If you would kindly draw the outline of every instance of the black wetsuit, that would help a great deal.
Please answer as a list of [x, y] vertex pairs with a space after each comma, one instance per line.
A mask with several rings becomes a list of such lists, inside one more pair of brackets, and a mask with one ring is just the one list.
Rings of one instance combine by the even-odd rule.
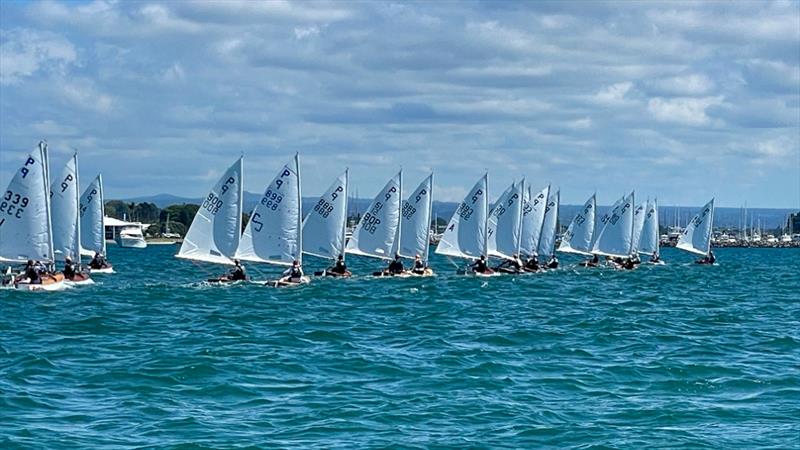
[[230, 274], [230, 280], [235, 281], [240, 281], [247, 280], [247, 276], [244, 267], [240, 266], [235, 266], [232, 270]]
[[484, 273], [488, 272], [489, 270], [485, 260], [477, 260], [471, 267], [473, 271], [473, 272]]
[[106, 266], [106, 262], [104, 257], [99, 255], [95, 256], [89, 264], [90, 268], [95, 269], [101, 269], [105, 267]]
[[328, 269], [328, 272], [343, 275], [347, 273], [347, 269], [346, 265], [343, 260], [338, 260], [332, 268]]
[[539, 270], [539, 266], [538, 259], [535, 257], [531, 257], [526, 263], [525, 268], [530, 271], [537, 271]]
[[66, 279], [72, 280], [75, 276], [77, 273], [75, 269], [75, 265], [71, 263], [69, 264], [65, 264], [64, 268], [63, 273]]
[[40, 284], [42, 280], [37, 270], [32, 266], [27, 266], [25, 272], [24, 271], [24, 276], [29, 279], [31, 284]]
[[303, 277], [303, 273], [301, 268], [298, 266], [293, 266], [290, 270], [288, 276], [290, 280], [299, 279]]
[[549, 269], [554, 269], [558, 268], [559, 263], [557, 259], [553, 258], [548, 262], [547, 267]]
[[391, 262], [387, 268], [387, 272], [391, 274], [399, 274], [403, 272], [404, 271], [404, 267], [402, 262], [400, 259], [396, 259]]

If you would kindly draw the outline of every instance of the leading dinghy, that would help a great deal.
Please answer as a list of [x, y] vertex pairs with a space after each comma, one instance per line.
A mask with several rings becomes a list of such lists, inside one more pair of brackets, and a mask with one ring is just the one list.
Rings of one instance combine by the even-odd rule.
[[80, 237], [79, 190], [77, 152], [67, 162], [61, 174], [50, 183], [51, 220], [53, 227], [54, 260], [64, 262], [64, 275], [68, 284], [79, 285], [94, 284], [88, 274], [81, 271], [81, 246]]
[[410, 269], [405, 271], [403, 275], [416, 276], [434, 276], [433, 270], [428, 266], [430, 241], [430, 226], [432, 214], [432, 202], [433, 174], [429, 174], [403, 203], [399, 227], [400, 236], [397, 242], [397, 252], [401, 257], [414, 258], [414, 264]]
[[710, 248], [714, 214], [714, 199], [712, 198], [691, 220], [681, 234], [678, 242], [676, 246], [678, 249], [703, 256], [704, 257], [696, 262], [698, 264], [714, 264], [716, 259]]
[[[240, 241], [242, 214], [243, 182], [242, 178], [243, 164], [243, 157], [240, 157], [234, 164], [230, 166], [209, 192], [197, 212], [183, 241], [179, 251], [176, 257], [193, 261], [227, 265], [236, 265], [233, 260]], [[210, 281], [229, 281], [225, 277]]]
[[45, 270], [40, 264], [51, 267], [55, 261], [51, 217], [49, 180], [46, 143], [40, 142], [37, 150], [28, 155], [23, 165], [16, 172], [0, 200], [0, 261], [10, 263], [27, 263], [25, 272], [19, 275], [3, 279], [3, 285], [21, 290], [32, 291], [57, 291], [65, 288], [63, 274]]
[[318, 276], [347, 277], [353, 275], [347, 269], [345, 262], [346, 253], [345, 251], [346, 237], [348, 185], [349, 181], [349, 171], [345, 170], [320, 198], [313, 208], [306, 217], [302, 225], [303, 239], [303, 253], [335, 261], [334, 265], [323, 271], [314, 274]]
[[89, 267], [91, 273], [109, 274], [114, 272], [113, 267], [106, 259], [106, 248], [104, 214], [104, 195], [102, 177], [99, 173], [96, 178], [92, 181], [80, 197], [79, 204], [81, 254], [92, 257]]
[[400, 230], [402, 171], [392, 177], [376, 196], [360, 220], [346, 246], [346, 252], [352, 254], [385, 260], [394, 260], [392, 263], [399, 268], [373, 273], [377, 276], [401, 274], [404, 270], [397, 254], [393, 259], [392, 252], [395, 248], [395, 242], [399, 237]]
[[[435, 252], [438, 254], [478, 261], [472, 265], [470, 273], [480, 276], [492, 276], [497, 274], [487, 266], [487, 235], [489, 205], [488, 204], [488, 174], [485, 174], [472, 188], [453, 214]], [[468, 273], [466, 270], [459, 273]]]
[[302, 273], [302, 218], [299, 161], [299, 155], [296, 154], [292, 162], [283, 166], [264, 192], [259, 202], [251, 213], [250, 220], [242, 235], [235, 257], [240, 260], [289, 267], [281, 279], [267, 283], [268, 286], [279, 287], [306, 284], [311, 280]]

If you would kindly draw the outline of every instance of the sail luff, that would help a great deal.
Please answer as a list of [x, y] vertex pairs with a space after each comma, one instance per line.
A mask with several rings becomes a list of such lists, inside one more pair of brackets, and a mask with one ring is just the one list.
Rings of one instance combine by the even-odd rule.
[[433, 172], [431, 172], [430, 177], [429, 188], [430, 192], [429, 194], [428, 205], [427, 224], [426, 228], [428, 231], [426, 234], [426, 240], [424, 250], [424, 257], [423, 261], [425, 266], [427, 267], [429, 259], [430, 241], [430, 237], [431, 233], [430, 228], [430, 220], [432, 216], [433, 180]]
[[297, 180], [297, 198], [298, 204], [297, 213], [296, 235], [297, 244], [295, 259], [299, 262], [297, 263], [302, 266], [302, 239], [303, 235], [302, 228], [302, 221], [303, 217], [302, 204], [301, 181], [301, 176], [299, 164], [299, 152], [297, 152], [295, 156], [295, 169]]
[[[346, 168], [345, 173], [345, 184], [344, 193], [345, 197], [344, 202], [344, 221], [341, 232], [341, 246], [339, 250], [341, 255], [344, 263], [346, 256], [346, 233], [349, 213], [348, 209], [349, 205], [349, 168]], [[337, 257], [339, 256], [334, 256], [334, 261]]]
[[102, 239], [101, 237], [102, 245], [102, 255], [106, 256], [107, 252], [107, 245], [105, 237], [105, 225], [104, 202], [104, 188], [101, 174], [98, 174], [100, 203], [101, 215], [100, 213], [102, 227], [101, 227]]
[[47, 144], [40, 142], [40, 148], [42, 146], [44, 170], [45, 205], [46, 211], [49, 246], [49, 262], [55, 262], [52, 221], [51, 212], [52, 214], [50, 191], [49, 157], [49, 153], [47, 148]]
[[522, 237], [523, 216], [524, 206], [524, 201], [526, 182], [525, 178], [523, 177], [520, 183], [521, 183], [520, 189], [518, 191], [520, 196], [518, 200], [520, 204], [518, 215], [517, 239], [516, 252], [517, 257], [521, 257], [520, 256]]
[[80, 202], [80, 197], [81, 193], [80, 189], [78, 160], [76, 151], [73, 155], [75, 170], [75, 205], [76, 209], [75, 218], [75, 241], [76, 255], [72, 255], [79, 266], [81, 261], [80, 216], [79, 212]]
[[[483, 217], [484, 223], [483, 229], [484, 235], [483, 248], [482, 255], [488, 259], [488, 217]], [[484, 194], [484, 208], [485, 214], [489, 214], [489, 208], [488, 197], [489, 199], [488, 190], [488, 170], [484, 176], [484, 184], [486, 192]]]

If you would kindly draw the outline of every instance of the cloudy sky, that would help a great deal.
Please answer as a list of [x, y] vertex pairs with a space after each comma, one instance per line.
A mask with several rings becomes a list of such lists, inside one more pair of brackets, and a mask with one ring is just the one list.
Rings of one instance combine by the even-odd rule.
[[0, 2], [0, 181], [4, 187], [25, 154], [42, 138], [49, 141], [54, 165], [60, 165], [75, 147], [79, 152], [83, 181], [102, 170], [109, 199], [165, 192], [200, 197], [227, 166], [244, 151], [246, 189], [259, 192], [296, 150], [301, 153], [304, 195], [319, 194], [347, 165], [361, 197], [372, 196], [401, 165], [409, 187], [434, 169], [438, 200], [459, 200], [487, 167], [494, 193], [524, 174], [536, 186], [552, 183], [562, 188], [562, 202], [578, 204], [597, 189], [600, 203], [608, 204], [632, 188], [639, 197], [658, 196], [662, 204], [700, 205], [714, 195], [723, 206], [800, 207], [800, 2], [497, 2], [264, 2], [227, 0], [195, 2]]

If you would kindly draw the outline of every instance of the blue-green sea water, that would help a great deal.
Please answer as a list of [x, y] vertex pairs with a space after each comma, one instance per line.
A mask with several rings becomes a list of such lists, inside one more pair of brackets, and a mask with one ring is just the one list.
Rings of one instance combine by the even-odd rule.
[[[632, 272], [570, 268], [575, 259], [564, 258], [561, 270], [529, 276], [482, 279], [454, 276], [450, 261], [433, 256], [437, 278], [318, 280], [302, 288], [276, 289], [252, 285], [212, 287], [195, 282], [222, 270], [173, 259], [174, 246], [153, 246], [144, 250], [109, 248], [118, 274], [96, 278], [96, 285], [60, 293], [27, 294], [0, 290], [0, 448], [225, 448], [238, 447], [317, 448], [480, 448], [593, 447], [632, 448], [675, 446], [721, 448], [800, 447], [800, 249], [719, 249], [717, 267], [692, 266], [692, 257], [668, 248], [663, 252], [669, 266], [644, 266]], [[348, 261], [355, 272], [370, 273], [377, 263], [354, 257]], [[323, 262], [307, 260], [308, 271]]]

